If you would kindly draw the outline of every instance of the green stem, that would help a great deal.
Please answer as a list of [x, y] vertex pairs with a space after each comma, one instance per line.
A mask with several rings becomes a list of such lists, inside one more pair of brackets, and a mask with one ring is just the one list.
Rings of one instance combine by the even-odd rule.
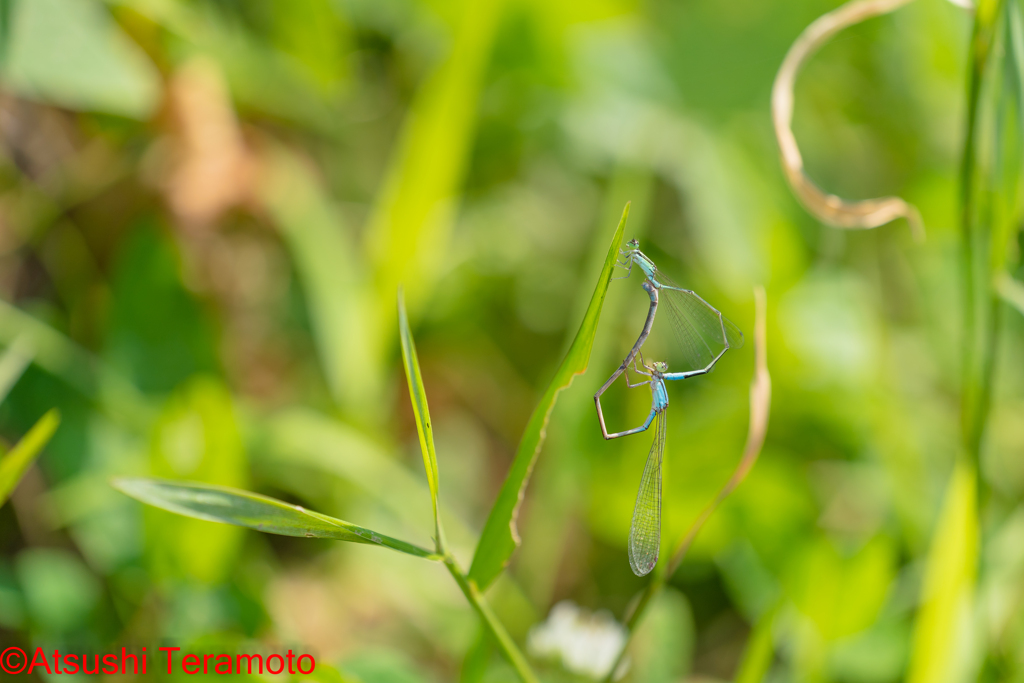
[[975, 184], [979, 109], [985, 74], [993, 43], [996, 20], [1002, 11], [1004, 0], [983, 0], [978, 3], [971, 43], [971, 65], [969, 74], [966, 131], [960, 172], [961, 224], [965, 302], [965, 333], [961, 419], [963, 445], [966, 453], [977, 467], [991, 400], [996, 332], [998, 321], [998, 305], [992, 286], [988, 252], [981, 240], [990, 236], [987, 231], [982, 232], [976, 224], [976, 188]]
[[526, 659], [482, 595], [475, 582], [468, 578], [451, 555], [446, 555], [445, 564], [458, 585], [479, 616], [506, 658], [516, 671], [523, 683], [539, 683], [539, 679], [535, 675]]
[[659, 593], [671, 575], [671, 571], [664, 571], [660, 565], [656, 572], [643, 591], [631, 604], [625, 618], [625, 625], [628, 636], [614, 663], [609, 669], [604, 679], [604, 683], [611, 683], [615, 674], [620, 668], [627, 653], [629, 644], [648, 605]]

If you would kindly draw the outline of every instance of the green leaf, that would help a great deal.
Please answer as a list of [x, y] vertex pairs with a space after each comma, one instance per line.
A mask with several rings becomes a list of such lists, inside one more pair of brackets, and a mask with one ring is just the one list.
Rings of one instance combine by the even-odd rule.
[[759, 683], [765, 678], [772, 664], [775, 650], [773, 636], [773, 627], [777, 608], [773, 608], [764, 614], [757, 623], [750, 634], [741, 659], [735, 678], [735, 683]]
[[0, 66], [1, 68], [10, 42], [10, 26], [13, 0], [0, 0]]
[[441, 559], [426, 549], [386, 536], [365, 528], [268, 497], [231, 488], [193, 483], [181, 483], [151, 478], [117, 478], [111, 484], [120, 491], [144, 503], [178, 514], [202, 520], [235, 525], [273, 534], [298, 537], [321, 538], [378, 545], [419, 557], [435, 560]]
[[1000, 297], [1008, 304], [1024, 315], [1024, 285], [1005, 272], [999, 273], [996, 277], [995, 288]]
[[635, 648], [631, 652], [634, 663], [632, 672], [633, 680], [649, 683], [669, 683], [686, 679], [691, 669], [696, 636], [696, 629], [690, 604], [682, 593], [671, 587], [667, 587], [652, 599], [649, 610], [639, 626]]
[[[425, 520], [421, 502], [431, 495], [424, 479], [416, 470], [405, 465], [386, 447], [362, 432], [331, 417], [306, 408], [294, 407], [246, 426], [255, 447], [251, 448], [251, 456], [274, 468], [306, 467], [324, 475], [338, 477], [359, 488], [393, 514], [409, 528], [425, 534], [433, 533], [432, 520]], [[475, 543], [478, 534], [455, 511], [447, 510], [439, 498], [439, 514], [445, 518], [445, 536], [460, 547]]]
[[401, 650], [384, 647], [366, 648], [344, 659], [340, 665], [343, 675], [348, 676], [350, 680], [368, 683], [428, 683], [433, 680], [424, 672], [423, 668], [412, 661]]
[[86, 396], [93, 397], [97, 395], [97, 387], [101, 382], [97, 370], [97, 362], [94, 357], [61, 333], [8, 302], [0, 300], [0, 340], [13, 345], [20, 338], [26, 338], [34, 353], [34, 361], [37, 366], [58, 377]]
[[438, 469], [429, 410], [413, 338], [410, 330], [406, 313], [403, 293], [400, 288], [398, 295], [398, 305], [401, 345], [405, 371], [409, 387], [410, 398], [414, 413], [426, 473], [432, 501], [436, 541], [439, 552], [443, 551], [444, 543], [438, 509]]
[[995, 282], [997, 275], [1010, 264], [1012, 238], [1019, 229], [1022, 213], [1020, 189], [1024, 132], [1018, 111], [1021, 99], [1020, 73], [1016, 73], [1015, 44], [1020, 44], [1020, 19], [1014, 10], [1016, 3], [988, 0], [977, 3], [971, 49], [966, 126], [960, 179], [961, 189], [961, 251], [963, 266], [964, 313], [960, 323], [964, 330], [964, 342], [961, 408], [962, 437], [967, 455], [973, 459], [976, 467], [981, 457], [981, 446], [992, 405], [996, 362], [995, 350], [999, 336], [1000, 319]]
[[34, 354], [31, 344], [25, 336], [20, 336], [10, 345], [0, 359], [0, 403], [4, 400], [10, 391], [20, 378], [32, 360]]
[[488, 671], [491, 655], [494, 649], [492, 638], [486, 629], [481, 627], [475, 639], [464, 656], [459, 677], [459, 683], [480, 683], [485, 680]]
[[789, 590], [794, 606], [813, 622], [820, 636], [830, 643], [864, 631], [877, 619], [895, 577], [896, 552], [891, 541], [882, 534], [867, 542], [857, 553], [850, 556], [843, 555], [827, 537], [821, 536], [808, 543], [805, 549], [794, 551], [795, 561], [789, 576]]
[[[229, 389], [213, 377], [195, 376], [177, 388], [166, 401], [159, 417], [154, 423], [150, 439], [150, 474], [156, 477], [244, 489], [249, 486], [247, 457], [236, 420], [236, 409]], [[150, 544], [149, 553], [159, 567], [175, 579], [185, 576], [210, 585], [218, 585], [230, 576], [244, 541], [244, 530], [232, 526], [210, 525], [198, 520], [159, 514], [145, 516], [147, 537], [164, 539], [161, 543]]]
[[926, 683], [955, 679], [948, 672], [955, 671], [964, 663], [958, 660], [958, 634], [969, 627], [965, 620], [970, 619], [970, 603], [979, 556], [979, 535], [977, 511], [977, 476], [973, 465], [963, 455], [957, 463], [949, 484], [926, 563], [921, 604], [915, 624], [910, 665], [906, 680], [910, 683]]
[[332, 0], [299, 0], [286, 3], [270, 3], [270, 11], [274, 45], [292, 58], [301, 71], [321, 93], [328, 96], [336, 92], [348, 71], [348, 53], [352, 50], [350, 30], [341, 20], [340, 12], [332, 5]]
[[21, 479], [25, 472], [43, 448], [49, 441], [60, 422], [60, 415], [58, 409], [52, 409], [46, 413], [4, 458], [0, 462], [0, 506], [4, 503]]
[[25, 603], [32, 625], [48, 633], [66, 633], [89, 623], [89, 619], [104, 594], [97, 578], [74, 552], [61, 548], [29, 548], [19, 553], [15, 561], [15, 570], [24, 593]]
[[338, 405], [355, 414], [365, 414], [374, 408], [372, 397], [379, 395], [379, 378], [372, 362], [372, 341], [367, 333], [365, 302], [368, 297], [364, 283], [366, 279], [351, 230], [328, 196], [319, 179], [292, 153], [282, 147], [273, 147], [267, 156], [263, 193], [269, 210], [289, 249], [304, 290], [321, 367], [332, 396]]
[[601, 312], [629, 213], [629, 203], [627, 203], [611, 242], [595, 290], [576, 336], [554, 377], [530, 418], [516, 453], [510, 471], [487, 520], [470, 569], [469, 577], [482, 589], [487, 587], [503, 569], [520, 543], [517, 528], [518, 511], [535, 461], [544, 441], [549, 418], [559, 393], [570, 385], [574, 377], [586, 372]]
[[[368, 320], [378, 341], [390, 339], [394, 329], [390, 311], [400, 282], [408, 286], [413, 309], [429, 296], [430, 290], [450, 259], [450, 237], [455, 220], [461, 186], [470, 160], [477, 122], [480, 98], [497, 31], [507, 0], [473, 0], [446, 4], [452, 9], [454, 26], [450, 51], [417, 91], [404, 120], [399, 142], [389, 165], [369, 221], [367, 233], [368, 260], [373, 264], [376, 295], [374, 317]], [[378, 355], [363, 361], [382, 365], [379, 349], [385, 348], [382, 342], [373, 348]]]
[[127, 378], [109, 365], [104, 363], [63, 334], [6, 301], [0, 300], [0, 342], [15, 344], [23, 337], [33, 354], [32, 362], [38, 367], [58, 377], [85, 396], [97, 400], [106, 414], [123, 424], [127, 423], [136, 428], [146, 428], [151, 420], [149, 402]]
[[160, 93], [159, 74], [144, 52], [120, 30], [102, 5], [94, 0], [21, 0], [13, 5], [10, 30], [10, 43], [7, 48], [2, 76], [5, 86], [19, 95], [78, 110], [105, 112], [141, 119], [148, 118], [157, 105]]

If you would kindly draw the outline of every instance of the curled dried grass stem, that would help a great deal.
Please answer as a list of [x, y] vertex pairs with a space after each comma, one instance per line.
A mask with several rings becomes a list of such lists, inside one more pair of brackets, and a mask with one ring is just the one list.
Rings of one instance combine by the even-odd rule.
[[792, 129], [795, 84], [798, 73], [806, 60], [834, 35], [845, 28], [873, 17], [890, 12], [913, 0], [854, 0], [822, 16], [807, 27], [790, 48], [777, 74], [772, 90], [772, 112], [775, 131], [779, 146], [784, 173], [798, 199], [811, 214], [830, 226], [847, 229], [872, 229], [902, 217], [907, 220], [914, 238], [919, 242], [924, 240], [925, 232], [923, 221], [917, 208], [898, 197], [886, 197], [852, 201], [822, 191], [805, 173], [803, 160]]
[[771, 394], [771, 380], [767, 365], [766, 336], [766, 294], [762, 285], [754, 288], [755, 304], [755, 369], [749, 396], [750, 412], [747, 438], [742, 457], [733, 474], [714, 499], [701, 513], [677, 545], [666, 571], [668, 578], [675, 573], [702, 527], [720, 505], [748, 475], [760, 455], [766, 436], [770, 412]]

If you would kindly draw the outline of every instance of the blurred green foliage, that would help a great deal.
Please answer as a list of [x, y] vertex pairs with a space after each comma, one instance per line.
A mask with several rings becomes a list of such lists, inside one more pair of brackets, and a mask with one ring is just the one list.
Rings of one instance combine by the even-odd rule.
[[[921, 208], [929, 241], [914, 245], [903, 223], [863, 233], [821, 227], [795, 202], [779, 169], [768, 106], [772, 79], [789, 45], [812, 19], [839, 5], [833, 0], [566, 1], [508, 0], [0, 0], [0, 343], [33, 362], [0, 359], [0, 386], [13, 385], [0, 407], [0, 436], [15, 445], [50, 408], [60, 408], [61, 425], [0, 512], [0, 648], [44, 646], [98, 653], [171, 639], [184, 647], [282, 645], [316, 653], [321, 681], [515, 680], [441, 566], [366, 545], [267, 536], [144, 509], [107, 485], [111, 477], [155, 475], [250, 489], [428, 547], [436, 530], [399, 351], [395, 294], [404, 285], [437, 447], [441, 512], [451, 551], [466, 566], [531, 415], [582, 321], [622, 205], [633, 200], [628, 231], [672, 278], [694, 288], [747, 332], [753, 324], [752, 284], [766, 285], [773, 410], [765, 451], [751, 475], [713, 518], [643, 624], [631, 657], [633, 680], [828, 680], [873, 683], [942, 675], [1017, 681], [1024, 670], [1022, 633], [1024, 449], [1024, 319], [1010, 308], [995, 307], [993, 396], [975, 471], [958, 468], [965, 320], [958, 187], [972, 14], [945, 1], [923, 0], [845, 31], [813, 58], [797, 84], [794, 126], [810, 176], [831, 192], [853, 198], [898, 194]], [[647, 440], [602, 441], [591, 396], [633, 342], [648, 306], [636, 280], [610, 285], [589, 367], [560, 397], [518, 521], [523, 545], [486, 596], [517, 643], [562, 599], [621, 616], [643, 582], [630, 573], [624, 546]], [[753, 355], [749, 344], [706, 377], [673, 388], [665, 478], [664, 536], [677, 538], [732, 473], [743, 445]], [[1007, 129], [1020, 83], [1000, 37], [980, 109], [978, 196], [1017, 197], [1020, 136]], [[983, 201], [971, 220], [994, 221], [1004, 266], [1022, 280], [1017, 204]], [[643, 420], [650, 397], [616, 386], [604, 409], [627, 424]], [[914, 628], [919, 615], [970, 627], [944, 642]], [[553, 663], [535, 662], [543, 680], [579, 680]], [[933, 585], [967, 589], [922, 609]], [[657, 324], [648, 353], [672, 360]], [[954, 667], [928, 672], [938, 647]]]

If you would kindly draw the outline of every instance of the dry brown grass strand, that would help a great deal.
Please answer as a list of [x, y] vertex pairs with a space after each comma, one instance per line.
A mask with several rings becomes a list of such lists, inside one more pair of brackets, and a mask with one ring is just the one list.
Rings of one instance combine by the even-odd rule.
[[801, 153], [792, 129], [795, 83], [800, 70], [806, 61], [833, 36], [843, 29], [876, 16], [890, 12], [910, 2], [912, 0], [854, 0], [818, 18], [805, 29], [790, 48], [777, 74], [772, 90], [772, 111], [774, 127], [780, 150], [783, 169], [788, 182], [802, 205], [813, 215], [830, 226], [846, 229], [872, 229], [900, 218], [906, 218], [915, 240], [924, 241], [925, 231], [923, 221], [917, 208], [897, 196], [851, 201], [823, 191], [806, 174]]

